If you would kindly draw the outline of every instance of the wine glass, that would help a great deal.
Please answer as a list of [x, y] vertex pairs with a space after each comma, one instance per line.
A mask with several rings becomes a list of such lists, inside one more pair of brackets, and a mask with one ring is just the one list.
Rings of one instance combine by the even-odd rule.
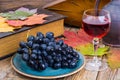
[[101, 9], [87, 9], [89, 10], [85, 10], [83, 14], [82, 23], [83, 30], [90, 36], [93, 37], [93, 41], [92, 41], [94, 48], [94, 55], [93, 59], [88, 61], [86, 64], [85, 69], [95, 71], [99, 71], [104, 70], [108, 67], [106, 62], [98, 59], [96, 51], [97, 50], [99, 46], [98, 47], [99, 41], [99, 39], [103, 39], [101, 38], [103, 37], [109, 32], [110, 28], [111, 20], [109, 12], [105, 10]]

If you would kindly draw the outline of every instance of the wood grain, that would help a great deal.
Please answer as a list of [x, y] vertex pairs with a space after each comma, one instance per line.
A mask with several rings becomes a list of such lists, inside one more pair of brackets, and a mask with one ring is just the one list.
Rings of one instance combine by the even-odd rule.
[[[42, 8], [44, 6], [51, 4], [55, 4], [59, 3], [60, 2], [64, 0], [0, 0], [0, 11], [4, 11], [4, 10], [12, 8], [21, 6], [26, 5], [30, 5], [34, 7], [36, 7], [39, 8], [37, 7]], [[55, 2], [56, 3], [54, 3], [54, 2]]]

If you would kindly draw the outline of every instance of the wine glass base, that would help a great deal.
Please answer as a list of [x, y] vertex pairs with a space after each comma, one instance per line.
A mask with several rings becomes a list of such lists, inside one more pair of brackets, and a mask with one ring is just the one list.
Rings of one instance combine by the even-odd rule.
[[85, 69], [91, 71], [102, 71], [107, 69], [108, 67], [107, 63], [104, 61], [98, 61], [96, 62], [92, 60], [88, 62], [87, 62], [85, 66]]

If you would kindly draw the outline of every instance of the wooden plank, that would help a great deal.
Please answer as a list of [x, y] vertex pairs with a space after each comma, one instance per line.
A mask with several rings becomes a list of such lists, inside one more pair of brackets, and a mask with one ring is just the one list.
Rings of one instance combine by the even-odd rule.
[[120, 80], [120, 69], [117, 69], [113, 70], [110, 68], [107, 69], [107, 70], [99, 72], [98, 76], [96, 80]]
[[98, 75], [97, 80], [108, 80], [109, 76], [110, 78], [111, 73], [111, 69], [109, 67], [107, 70], [99, 72]]
[[[115, 76], [113, 80], [120, 80], [120, 68], [116, 69], [116, 71]], [[111, 78], [111, 80], [112, 80], [112, 79]]]
[[97, 74], [99, 72], [95, 71], [90, 71], [84, 70], [84, 74], [83, 72], [81, 76], [80, 74], [79, 77], [77, 80], [96, 80]]
[[54, 5], [64, 1], [66, 0], [0, 0], [0, 11], [4, 11], [4, 10], [12, 8], [21, 6], [26, 5], [30, 5], [34, 7], [38, 7], [41, 8], [39, 7], [44, 8], [45, 7]]

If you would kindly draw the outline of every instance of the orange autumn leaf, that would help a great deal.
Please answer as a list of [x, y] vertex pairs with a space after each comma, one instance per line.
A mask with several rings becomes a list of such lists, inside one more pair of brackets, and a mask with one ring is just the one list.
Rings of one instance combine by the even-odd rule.
[[7, 24], [15, 27], [19, 26], [23, 26], [24, 25], [23, 21], [19, 20], [6, 20]]
[[9, 20], [5, 21], [10, 25], [15, 26], [17, 26], [30, 25], [41, 24], [47, 20], [45, 20], [43, 19], [49, 15], [43, 14], [34, 14], [34, 15], [29, 17], [25, 20], [21, 21], [23, 20]]
[[116, 47], [115, 49], [111, 49], [111, 50], [110, 54], [111, 53], [108, 57], [108, 61], [107, 59], [109, 65], [112, 69], [119, 68], [120, 66], [120, 52], [119, 48], [117, 49]]
[[28, 25], [41, 24], [47, 20], [45, 20], [43, 19], [49, 15], [43, 14], [37, 14], [39, 15], [35, 14], [34, 15], [29, 17], [27, 18], [29, 19], [25, 20], [24, 25]]

